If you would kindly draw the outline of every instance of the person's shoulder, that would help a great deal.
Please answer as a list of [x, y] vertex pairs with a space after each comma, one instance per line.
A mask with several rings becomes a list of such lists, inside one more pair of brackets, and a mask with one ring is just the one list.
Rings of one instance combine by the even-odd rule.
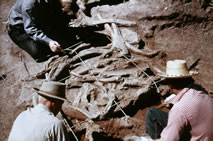
[[18, 116], [19, 117], [25, 116], [31, 114], [32, 112], [32, 108], [27, 108], [27, 109], [21, 112]]
[[185, 107], [189, 107], [191, 105], [192, 106], [190, 102], [190, 97], [182, 97], [181, 100], [174, 104], [170, 111], [172, 111], [173, 113], [177, 113], [181, 114], [179, 113], [185, 114], [189, 109]]
[[59, 130], [64, 129], [64, 125], [63, 121], [59, 119], [56, 117], [54, 118], [52, 118], [52, 119], [49, 124], [49, 126], [52, 128], [50, 129]]
[[52, 129], [56, 130], [54, 129], [59, 129], [63, 127], [63, 121], [62, 121], [53, 115], [50, 115], [43, 117], [43, 123], [47, 128], [48, 129], [52, 130]]
[[22, 7], [26, 7], [29, 8], [33, 7], [38, 0], [23, 0], [22, 3]]
[[203, 93], [207, 93], [206, 89], [200, 85], [195, 83], [194, 82], [191, 86], [190, 84], [190, 88], [196, 91], [199, 91]]
[[23, 5], [24, 4], [28, 4], [35, 3], [37, 1], [35, 0], [22, 0]]
[[58, 127], [64, 127], [64, 125], [63, 121], [58, 119], [58, 120], [55, 121], [55, 125]]
[[63, 122], [62, 121], [52, 114], [50, 114], [49, 116], [48, 114], [48, 119], [47, 120], [53, 124], [58, 125], [63, 124]]

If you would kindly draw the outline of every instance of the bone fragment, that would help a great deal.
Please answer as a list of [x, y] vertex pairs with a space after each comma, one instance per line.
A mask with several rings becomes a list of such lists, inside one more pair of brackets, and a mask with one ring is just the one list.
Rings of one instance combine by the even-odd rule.
[[76, 80], [76, 79], [71, 78], [67, 80], [66, 81], [66, 87], [67, 89], [76, 88], [81, 88], [83, 84], [82, 83], [82, 82]]
[[115, 76], [120, 77], [128, 77], [132, 75], [131, 73], [124, 71], [106, 71], [106, 73], [105, 71], [103, 75], [102, 73], [102, 77], [106, 78], [115, 77]]
[[105, 29], [108, 33], [111, 38], [112, 42], [112, 49], [116, 49], [115, 48], [119, 50], [120, 52], [119, 57], [124, 56], [128, 54], [128, 50], [125, 44], [125, 41], [121, 35], [121, 34], [116, 24], [114, 23], [113, 22], [111, 28], [109, 24], [105, 24], [104, 27], [105, 25]]
[[50, 71], [48, 75], [49, 79], [52, 80], [56, 80], [60, 77], [64, 75], [63, 74], [66, 70], [67, 72], [69, 68], [67, 67], [70, 65], [68, 61], [67, 63], [68, 56], [63, 56], [65, 57], [62, 57], [52, 63], [53, 64], [49, 66], [52, 66]]
[[86, 69], [81, 71], [80, 70], [79, 75], [85, 75], [90, 73], [88, 72], [92, 69]]
[[[77, 73], [73, 72], [70, 72], [70, 74], [75, 76], [79, 78], [75, 81], [82, 82], [95, 82], [97, 79], [97, 77], [93, 76], [87, 76], [81, 75]], [[70, 79], [72, 79], [71, 77]]]
[[99, 133], [103, 132], [103, 129], [101, 129], [100, 125], [92, 123], [93, 124], [89, 123], [85, 126], [87, 127], [86, 130], [86, 139], [89, 141], [94, 141], [93, 134], [95, 133]]
[[71, 27], [79, 27], [84, 26], [82, 27], [87, 26], [94, 26], [102, 24], [111, 23], [115, 23], [119, 25], [126, 26], [133, 26], [137, 24], [135, 23], [137, 22], [124, 20], [111, 18], [106, 19], [102, 19], [104, 18], [100, 19], [95, 17], [91, 17], [91, 18], [85, 15], [82, 10], [79, 10], [77, 17], [78, 17], [78, 18], [70, 22], [69, 25]]
[[107, 83], [118, 83], [122, 81], [122, 78], [120, 77], [112, 77], [110, 78], [103, 78], [99, 79], [100, 82]]
[[78, 108], [65, 104], [67, 106], [63, 106], [62, 108], [65, 113], [68, 117], [72, 119], [85, 120], [89, 118], [88, 115], [87, 115]]
[[127, 42], [125, 42], [126, 46], [130, 52], [132, 52], [138, 55], [140, 55], [145, 56], [151, 58], [159, 54], [160, 53], [159, 49], [158, 51], [146, 52], [139, 50], [141, 49], [136, 48]]
[[[117, 25], [114, 23], [110, 24], [112, 25], [111, 28], [109, 24], [105, 24], [104, 27], [105, 25], [106, 34], [110, 36], [111, 37], [113, 49], [115, 48], [119, 48], [117, 49], [121, 50], [121, 55], [126, 55], [128, 54], [128, 50], [135, 53], [136, 54], [145, 56], [150, 57], [156, 56], [159, 52], [160, 51], [156, 51], [148, 53], [142, 51], [136, 48], [132, 45], [126, 41], [125, 40], [121, 34], [119, 29]], [[100, 16], [100, 13], [98, 16], [100, 20], [104, 19]]]
[[[98, 86], [98, 84], [96, 84], [84, 83], [78, 94], [74, 97], [71, 99], [73, 100], [72, 105], [81, 109], [81, 111], [91, 119], [101, 118], [100, 117], [100, 116], [104, 116], [110, 110], [112, 103], [114, 99], [114, 95], [112, 95], [110, 91], [106, 91], [104, 88], [102, 89], [103, 86]], [[69, 93], [68, 94], [69, 96]]]
[[145, 52], [138, 49], [126, 41], [125, 40], [122, 36], [117, 25], [114, 23], [113, 22], [111, 28], [109, 24], [105, 24], [105, 26], [106, 34], [110, 36], [112, 41], [112, 49], [116, 48], [121, 51], [120, 55], [118, 56], [127, 55], [128, 53], [128, 49], [131, 53], [132, 52], [136, 54], [152, 58], [153, 57], [157, 55], [158, 53], [159, 55], [159, 51]]
[[143, 80], [135, 79], [128, 79], [130, 80], [125, 80], [123, 84], [121, 85], [124, 87], [140, 87], [144, 85], [146, 85], [141, 81]]
[[64, 63], [59, 64], [57, 68], [54, 68], [49, 72], [49, 76], [50, 80], [56, 80], [58, 76], [60, 76], [65, 70], [66, 68], [68, 71], [68, 64], [66, 62], [62, 62]]
[[94, 82], [98, 79], [94, 76], [84, 76], [82, 80], [81, 78], [79, 81], [84, 82]]
[[104, 49], [91, 48], [91, 49], [84, 50], [78, 53], [75, 52], [75, 56], [69, 60], [70, 65], [71, 63], [74, 64], [82, 61], [83, 60], [90, 59], [88, 58], [96, 57], [101, 55], [105, 52], [107, 51]]
[[163, 74], [163, 70], [162, 72], [159, 68], [152, 66], [151, 68], [156, 72], [159, 74]]
[[70, 71], [70, 74], [80, 78], [82, 78], [82, 76], [77, 73], [76, 73], [72, 71]]
[[81, 44], [71, 51], [70, 54], [76, 53], [77, 51], [77, 53], [81, 51], [89, 48], [90, 46], [90, 44], [82, 43], [84, 44]]
[[110, 65], [111, 64], [117, 60], [109, 59], [105, 59], [104, 61], [100, 62], [96, 65], [96, 68], [103, 68]]
[[53, 57], [51, 57], [46, 63], [45, 61], [45, 66], [44, 70], [41, 70], [43, 71], [37, 73], [35, 77], [38, 78], [45, 79], [45, 74], [50, 72], [51, 70], [51, 75], [48, 74], [48, 78], [49, 76], [50, 80], [54, 80], [56, 76], [57, 75], [53, 76], [55, 74], [53, 73], [57, 71], [55, 70], [59, 71], [56, 73], [60, 73], [63, 69], [64, 67], [61, 65], [59, 69], [60, 70], [57, 70], [58, 68], [57, 69], [58, 65], [67, 61], [64, 61], [68, 59], [68, 56], [60, 57], [58, 55]]
[[104, 52], [101, 56], [102, 60], [104, 58], [109, 58], [111, 55], [112, 57], [113, 51], [112, 49], [108, 49], [108, 51]]

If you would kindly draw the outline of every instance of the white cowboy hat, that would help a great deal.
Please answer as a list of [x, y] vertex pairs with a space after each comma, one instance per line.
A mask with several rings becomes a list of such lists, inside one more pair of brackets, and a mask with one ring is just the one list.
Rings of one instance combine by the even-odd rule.
[[39, 95], [48, 97], [64, 101], [68, 101], [67, 100], [65, 97], [65, 93], [66, 85], [63, 83], [52, 81], [45, 81], [40, 88], [41, 89], [35, 88], [34, 89]]
[[173, 61], [168, 61], [166, 65], [166, 73], [161, 74], [159, 73], [158, 75], [165, 78], [171, 78], [169, 79], [176, 78], [184, 78], [191, 77], [196, 74], [198, 74], [198, 72], [196, 71], [189, 71], [187, 67], [186, 62], [185, 60], [171, 60]]

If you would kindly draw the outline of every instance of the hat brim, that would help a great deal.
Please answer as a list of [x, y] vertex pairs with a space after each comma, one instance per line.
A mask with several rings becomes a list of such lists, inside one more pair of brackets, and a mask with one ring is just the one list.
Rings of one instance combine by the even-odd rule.
[[41, 91], [37, 88], [33, 88], [39, 95], [48, 97], [53, 98], [58, 100], [67, 101], [67, 99], [60, 97], [52, 95], [43, 91]]
[[189, 74], [185, 75], [168, 75], [164, 73], [165, 74], [159, 74], [161, 73], [157, 74], [161, 77], [169, 79], [175, 79], [184, 78], [193, 77], [191, 76], [195, 75], [199, 73], [196, 71], [189, 71]]

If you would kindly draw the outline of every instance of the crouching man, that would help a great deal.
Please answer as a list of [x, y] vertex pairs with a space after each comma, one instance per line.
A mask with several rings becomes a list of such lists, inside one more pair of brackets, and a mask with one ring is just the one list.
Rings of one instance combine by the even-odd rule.
[[152, 138], [133, 136], [129, 136], [125, 138], [125, 141], [149, 141], [151, 140], [164, 141], [212, 141], [213, 139], [213, 125], [212, 127], [213, 119], [213, 101], [201, 87], [194, 83], [194, 81], [192, 78], [193, 75], [197, 74], [197, 72], [189, 71], [186, 65], [186, 61], [182, 60], [167, 61], [166, 74], [159, 74], [161, 77], [166, 78], [167, 83], [171, 92], [177, 96], [170, 99], [168, 103], [173, 105], [169, 113], [159, 110], [160, 109], [151, 108], [147, 111], [146, 116], [146, 131]]
[[15, 121], [11, 130], [8, 141], [61, 141], [66, 141], [70, 140], [67, 133], [66, 129], [62, 121], [55, 117], [57, 114], [61, 109], [63, 103], [66, 99], [65, 98], [65, 85], [66, 84], [57, 82], [51, 81], [47, 82], [44, 82], [40, 88], [41, 89], [34, 88], [40, 96], [39, 103], [36, 107], [32, 108], [30, 108], [20, 114]]

